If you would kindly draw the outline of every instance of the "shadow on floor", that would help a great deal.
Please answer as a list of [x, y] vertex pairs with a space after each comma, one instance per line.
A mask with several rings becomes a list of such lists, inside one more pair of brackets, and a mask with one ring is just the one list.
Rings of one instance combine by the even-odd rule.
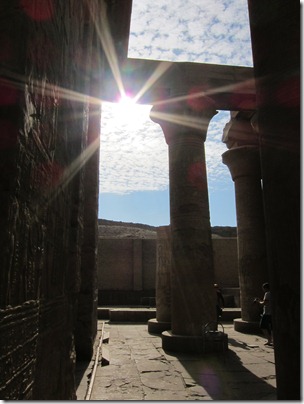
[[[258, 376], [245, 367], [236, 353], [230, 350], [220, 353], [211, 353], [197, 356], [195, 361], [192, 356], [178, 355], [174, 354], [186, 371], [196, 383], [204, 388], [213, 400], [277, 400], [276, 395], [276, 388], [265, 381], [268, 379], [275, 379], [274, 375], [268, 374]], [[241, 344], [230, 339], [229, 343], [246, 350], [255, 349], [245, 344]], [[251, 363], [249, 367], [259, 366], [257, 364]], [[168, 352], [171, 356], [173, 354]]]
[[87, 379], [87, 384], [89, 384], [91, 375], [91, 371], [89, 369], [90, 361], [77, 361], [76, 363], [75, 372], [75, 376], [76, 390], [85, 376]]

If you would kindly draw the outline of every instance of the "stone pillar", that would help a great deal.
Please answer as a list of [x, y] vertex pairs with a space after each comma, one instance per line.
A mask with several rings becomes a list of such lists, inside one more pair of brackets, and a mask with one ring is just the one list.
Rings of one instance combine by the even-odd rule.
[[143, 268], [142, 255], [142, 240], [140, 239], [133, 239], [132, 243], [133, 247], [133, 290], [136, 291], [141, 291], [143, 288], [143, 278], [142, 280], [143, 273], [142, 266]]
[[259, 150], [257, 146], [240, 146], [227, 151], [222, 155], [223, 163], [227, 165], [231, 173], [235, 186], [236, 211], [237, 219], [238, 253], [238, 262], [241, 308], [241, 319], [234, 319], [234, 326], [237, 331], [246, 332], [252, 332], [259, 331], [259, 324], [260, 306], [252, 302], [255, 297], [261, 297], [262, 291], [262, 284], [268, 280], [266, 246], [264, 217], [261, 184], [261, 176]]
[[[99, 154], [101, 118], [101, 104], [95, 101], [100, 97], [101, 76], [97, 73], [101, 70], [100, 61], [94, 56], [100, 52], [97, 36], [92, 34], [91, 40], [94, 45], [88, 49], [84, 46], [84, 54], [83, 59], [87, 65], [87, 71], [84, 75], [90, 95], [92, 99], [88, 106], [87, 115], [88, 113], [87, 143], [83, 158], [85, 163], [84, 168], [84, 199], [83, 222], [83, 240], [81, 252], [81, 282], [78, 297], [78, 303], [77, 318], [75, 330], [75, 343], [77, 360], [91, 360], [94, 350], [94, 345], [97, 332], [97, 314], [98, 298], [97, 275], [98, 222], [99, 167]], [[95, 6], [91, 3], [91, 7]]]
[[212, 117], [217, 113], [210, 99], [206, 97], [200, 110], [195, 111], [185, 103], [179, 102], [171, 103], [162, 108], [153, 107], [151, 113], [151, 119], [161, 125], [169, 148], [170, 211], [171, 231], [171, 251], [172, 255], [171, 278], [171, 322], [172, 330], [162, 332], [162, 338], [164, 349], [179, 351], [198, 351], [202, 345], [202, 325], [216, 320], [215, 295], [213, 286], [214, 280], [213, 255], [211, 235], [204, 143], [209, 123]]
[[89, 109], [88, 136], [88, 140], [87, 151], [89, 151], [89, 157], [85, 167], [84, 192], [84, 209], [83, 242], [81, 252], [81, 281], [80, 290], [78, 296], [78, 302], [77, 319], [75, 331], [75, 341], [77, 360], [90, 360], [93, 354], [95, 337], [97, 333], [97, 304], [98, 300], [97, 279], [97, 256], [98, 234], [98, 208], [99, 156], [99, 143], [100, 125], [101, 109], [100, 105], [96, 105], [90, 104]]
[[271, 0], [267, 1], [257, 0], [248, 0], [248, 4], [257, 99], [257, 125], [260, 139], [263, 192], [266, 226], [267, 248], [270, 282], [272, 297], [275, 361], [278, 400], [301, 400], [301, 298], [303, 294], [301, 287], [301, 185], [302, 181], [301, 174], [301, 90], [300, 82], [301, 62], [301, 6], [299, 1]]
[[163, 331], [171, 329], [171, 256], [170, 233], [170, 226], [162, 226], [157, 228], [157, 247], [156, 256], [157, 260], [156, 267], [156, 318], [148, 320], [148, 332], [159, 334]]

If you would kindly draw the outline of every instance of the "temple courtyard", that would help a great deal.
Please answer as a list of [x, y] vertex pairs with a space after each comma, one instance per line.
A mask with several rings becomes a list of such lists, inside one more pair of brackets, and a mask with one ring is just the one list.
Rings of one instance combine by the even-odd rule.
[[[264, 346], [265, 340], [262, 335], [243, 334], [234, 330], [233, 322], [229, 321], [223, 322], [224, 331], [228, 336], [228, 350], [202, 354], [185, 354], [170, 352], [165, 352], [162, 348], [161, 336], [149, 333], [147, 323], [115, 322], [107, 320], [98, 320], [98, 336], [96, 340], [95, 355], [90, 362], [78, 363], [76, 372], [77, 384], [77, 400], [107, 400], [111, 401], [134, 400], [162, 401], [181, 400], [276, 400], [276, 380], [274, 358], [274, 347]], [[102, 334], [105, 342], [101, 343], [101, 336]]]

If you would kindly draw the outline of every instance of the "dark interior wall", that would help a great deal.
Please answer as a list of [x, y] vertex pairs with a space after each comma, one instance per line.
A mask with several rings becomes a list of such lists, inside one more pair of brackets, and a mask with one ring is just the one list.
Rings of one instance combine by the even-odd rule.
[[[88, 144], [89, 106], [87, 100], [74, 94], [88, 94], [90, 90], [93, 24], [88, 24], [88, 12], [84, 8], [85, 3], [74, 0], [16, 1], [18, 0], [1, 1], [0, 10], [1, 70], [0, 95], [0, 243], [2, 251], [0, 258], [0, 357], [0, 399], [75, 399], [74, 369], [76, 356], [74, 334], [77, 311], [78, 294], [81, 287], [81, 259], [85, 237], [84, 228], [89, 224], [84, 218], [85, 201], [84, 168], [79, 163], [81, 154]], [[91, 0], [92, 7], [98, 5], [97, 1]]]

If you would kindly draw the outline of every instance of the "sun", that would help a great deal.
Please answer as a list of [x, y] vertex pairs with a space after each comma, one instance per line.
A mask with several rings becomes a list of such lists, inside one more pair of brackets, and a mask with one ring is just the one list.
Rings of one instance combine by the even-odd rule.
[[131, 97], [127, 95], [123, 95], [116, 104], [111, 104], [114, 122], [113, 123], [116, 127], [118, 126], [122, 129], [130, 130], [134, 130], [140, 127], [143, 123], [143, 121], [149, 119], [149, 111], [151, 108], [151, 106], [137, 104], [135, 100]]
[[132, 125], [133, 123], [136, 118], [138, 106], [133, 98], [130, 97], [126, 95], [125, 95], [120, 98], [120, 99], [117, 105], [118, 112], [120, 115], [120, 119], [127, 124]]

